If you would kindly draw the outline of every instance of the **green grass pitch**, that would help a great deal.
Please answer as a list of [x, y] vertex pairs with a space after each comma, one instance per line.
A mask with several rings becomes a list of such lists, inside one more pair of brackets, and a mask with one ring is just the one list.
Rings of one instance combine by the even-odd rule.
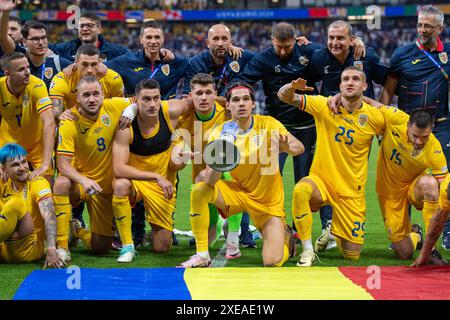
[[[355, 262], [343, 260], [338, 250], [334, 249], [320, 254], [320, 262], [316, 262], [315, 266], [328, 267], [338, 266], [401, 265], [409, 265], [413, 261], [403, 261], [396, 259], [388, 248], [389, 243], [387, 239], [383, 224], [383, 220], [379, 209], [375, 191], [375, 172], [376, 158], [378, 151], [378, 145], [374, 141], [369, 163], [369, 172], [366, 190], [367, 208], [366, 234], [363, 252], [359, 261]], [[107, 255], [101, 257], [93, 256], [82, 246], [72, 249], [72, 256], [73, 264], [80, 267], [101, 268], [133, 268], [172, 267], [185, 260], [194, 253], [195, 248], [189, 246], [187, 237], [178, 236], [181, 245], [172, 247], [168, 254], [153, 254], [149, 246], [138, 249], [139, 253], [133, 262], [129, 264], [119, 264], [115, 261], [118, 253], [113, 251]], [[25, 277], [33, 270], [42, 268], [43, 262], [23, 265], [0, 265], [0, 299], [12, 299], [15, 292]], [[175, 220], [175, 227], [180, 230], [190, 230], [188, 213], [189, 209], [189, 190], [191, 175], [189, 166], [180, 173], [180, 179]], [[258, 249], [241, 249], [242, 257], [238, 259], [229, 261], [226, 266], [233, 267], [257, 267], [262, 266], [261, 253], [261, 240], [257, 240]], [[293, 179], [292, 158], [288, 158], [283, 178], [285, 189], [285, 204], [288, 222], [292, 223], [291, 206], [292, 192], [294, 184]], [[314, 216], [314, 239], [321, 234], [320, 218], [317, 212]], [[413, 209], [413, 221], [423, 225], [422, 215]], [[220, 239], [211, 252], [212, 257], [216, 256], [224, 241]], [[439, 241], [439, 249], [445, 259], [450, 259], [450, 252], [442, 249]], [[285, 264], [285, 267], [295, 267], [296, 259], [292, 258]]]

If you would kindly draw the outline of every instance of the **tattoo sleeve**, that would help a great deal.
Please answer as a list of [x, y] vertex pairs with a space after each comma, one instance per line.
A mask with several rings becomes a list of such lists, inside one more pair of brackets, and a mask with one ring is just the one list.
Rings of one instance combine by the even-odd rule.
[[44, 220], [47, 240], [47, 247], [56, 247], [56, 236], [57, 232], [56, 223], [56, 217], [54, 209], [53, 199], [54, 198], [50, 197], [40, 201], [38, 205], [39, 205], [40, 212]]
[[56, 120], [58, 117], [64, 110], [64, 105], [63, 100], [57, 99], [52, 99], [53, 111]]

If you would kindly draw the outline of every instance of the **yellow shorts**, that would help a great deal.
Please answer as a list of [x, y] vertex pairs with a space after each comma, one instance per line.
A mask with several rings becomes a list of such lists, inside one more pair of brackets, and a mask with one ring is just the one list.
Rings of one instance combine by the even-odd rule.
[[135, 203], [143, 200], [146, 212], [146, 220], [151, 224], [157, 225], [170, 231], [173, 231], [174, 225], [174, 218], [176, 199], [175, 192], [171, 200], [165, 199], [164, 197], [164, 193], [158, 184], [148, 181], [142, 181], [132, 180], [132, 183], [135, 194]]
[[286, 215], [283, 203], [269, 205], [265, 205], [249, 197], [248, 193], [242, 189], [236, 181], [232, 180], [231, 181], [219, 180], [215, 185], [213, 202], [215, 202], [220, 192], [225, 202], [225, 204], [228, 208], [228, 212], [225, 213], [219, 210], [224, 219], [230, 216], [244, 211], [248, 212], [256, 226], [261, 231], [267, 220], [275, 216], [281, 218], [284, 222]]
[[337, 194], [332, 188], [327, 186], [322, 179], [315, 175], [306, 176], [316, 184], [323, 200], [323, 204], [330, 204], [333, 208], [331, 233], [350, 242], [358, 244], [363, 244], [365, 235], [365, 216], [366, 206], [365, 197], [343, 197]]
[[[43, 146], [44, 145], [40, 144], [31, 150], [27, 150], [28, 154], [27, 158], [33, 169], [39, 168], [42, 165], [43, 159], [42, 160], [43, 152]], [[51, 162], [49, 168], [45, 171], [44, 175], [48, 175], [53, 177], [54, 173], [54, 169], [53, 162]]]
[[0, 261], [6, 263], [21, 263], [32, 262], [38, 260], [42, 258], [45, 252], [44, 247], [44, 242], [38, 240], [36, 231], [33, 231], [30, 235], [22, 239], [16, 240], [8, 240], [0, 244]]
[[450, 203], [449, 196], [447, 190], [449, 186], [450, 179], [450, 175], [448, 176], [447, 176], [441, 184], [440, 189], [439, 204], [441, 209], [446, 212], [450, 212]]
[[411, 231], [411, 224], [408, 212], [410, 203], [418, 210], [423, 210], [423, 203], [418, 201], [414, 197], [414, 189], [418, 179], [422, 176], [419, 176], [411, 183], [406, 194], [401, 195], [396, 195], [396, 198], [387, 198], [380, 195], [378, 197], [380, 207], [384, 220], [385, 228], [388, 235], [388, 239], [392, 242], [398, 242], [408, 237]]
[[115, 233], [114, 217], [112, 205], [112, 194], [96, 194], [91, 196], [86, 193], [83, 189], [81, 185], [78, 185], [80, 194], [80, 199], [79, 203], [72, 203], [73, 206], [78, 206], [81, 202], [85, 202], [87, 206], [88, 211], [90, 220], [90, 229], [92, 233], [99, 235], [112, 237]]

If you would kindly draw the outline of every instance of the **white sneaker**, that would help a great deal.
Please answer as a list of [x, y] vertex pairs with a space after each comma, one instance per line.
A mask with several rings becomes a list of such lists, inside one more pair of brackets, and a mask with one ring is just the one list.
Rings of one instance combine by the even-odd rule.
[[298, 261], [296, 265], [300, 267], [310, 267], [315, 260], [316, 255], [313, 250], [304, 250], [300, 255], [299, 261]]
[[232, 243], [226, 245], [226, 253], [225, 258], [230, 259], [235, 259], [241, 257], [241, 253], [238, 244], [232, 244]]
[[320, 252], [334, 248], [337, 246], [334, 236], [331, 233], [331, 223], [328, 223], [326, 227], [322, 232], [322, 233], [317, 239], [315, 243], [314, 248], [315, 252]]
[[127, 263], [132, 262], [133, 259], [136, 253], [136, 252], [134, 249], [134, 244], [130, 244], [122, 247], [119, 257], [118, 256], [117, 262], [123, 263]]
[[197, 254], [196, 254], [192, 256], [186, 261], [175, 267], [180, 268], [200, 268], [211, 267], [211, 260], [209, 259], [204, 258], [201, 256]]
[[63, 261], [68, 264], [69, 263], [71, 262], [71, 256], [70, 251], [67, 250], [63, 248], [58, 248], [57, 251], [57, 255], [60, 260]]

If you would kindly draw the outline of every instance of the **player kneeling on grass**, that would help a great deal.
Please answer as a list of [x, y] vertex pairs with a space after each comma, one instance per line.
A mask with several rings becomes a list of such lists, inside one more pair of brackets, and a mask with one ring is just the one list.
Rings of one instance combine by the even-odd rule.
[[[109, 252], [114, 235], [112, 202], [113, 192], [112, 143], [123, 110], [132, 103], [130, 99], [122, 98], [104, 99], [102, 87], [99, 81], [95, 77], [87, 76], [80, 80], [77, 87], [77, 94], [78, 106], [65, 111], [69, 117], [62, 117], [59, 129], [59, 138], [56, 155], [58, 170], [60, 174], [56, 179], [54, 185], [54, 195], [55, 209], [57, 213], [58, 233], [57, 241], [59, 250], [68, 254], [68, 242], [69, 222], [74, 238], [82, 240], [86, 247], [96, 254], [103, 254]], [[70, 221], [72, 204], [78, 205], [82, 202], [86, 202], [90, 219], [90, 225], [91, 231], [82, 228], [78, 220]]]
[[114, 140], [113, 149], [113, 164], [115, 179], [113, 183], [114, 194], [113, 199], [113, 209], [117, 227], [122, 241], [122, 250], [117, 262], [131, 262], [135, 255], [131, 231], [131, 211], [130, 200], [133, 204], [143, 199], [147, 215], [147, 220], [152, 228], [152, 246], [154, 253], [167, 253], [172, 243], [172, 232], [174, 223], [176, 170], [171, 170], [170, 162], [172, 147], [172, 134], [180, 116], [191, 109], [191, 104], [188, 99], [181, 100], [175, 99], [161, 102], [160, 86], [156, 80], [141, 80], [137, 85], [135, 90], [138, 108], [137, 115], [128, 130], [117, 130]]
[[66, 262], [58, 258], [56, 246], [56, 218], [53, 206], [52, 192], [49, 182], [41, 176], [29, 181], [30, 173], [27, 157], [27, 153], [23, 147], [17, 144], [7, 144], [0, 149], [0, 159], [2, 175], [8, 180], [4, 183], [0, 179], [0, 262], [13, 263], [20, 263], [36, 261], [46, 254], [45, 266], [59, 268], [64, 266]]
[[382, 133], [385, 127], [385, 121], [381, 112], [363, 102], [363, 93], [367, 88], [365, 73], [356, 67], [348, 67], [342, 72], [340, 88], [342, 95], [338, 116], [328, 108], [326, 96], [299, 95], [295, 91], [311, 90], [303, 79], [298, 79], [282, 87], [278, 92], [278, 96], [282, 101], [298, 107], [314, 116], [317, 132], [316, 153], [308, 176], [301, 179], [296, 185], [293, 192], [292, 209], [293, 219], [302, 243], [303, 251], [296, 266], [305, 267], [310, 267], [315, 259], [315, 255], [312, 245], [312, 212], [319, 210], [321, 206], [328, 204], [333, 207], [331, 233], [335, 236], [336, 242], [344, 258], [358, 261], [364, 240], [365, 214], [366, 207], [365, 198], [365, 186], [367, 179], [368, 158], [373, 136]]
[[183, 268], [202, 267], [209, 267], [211, 263], [208, 249], [209, 203], [213, 203], [225, 218], [243, 211], [247, 211], [262, 234], [263, 240], [262, 258], [264, 266], [281, 266], [289, 257], [294, 247], [293, 237], [285, 222], [284, 193], [282, 180], [278, 165], [278, 152], [286, 152], [292, 155], [299, 155], [305, 150], [302, 143], [290, 134], [280, 122], [269, 116], [253, 115], [252, 111], [255, 106], [254, 90], [247, 84], [235, 84], [229, 88], [226, 96], [227, 102], [226, 108], [231, 112], [232, 120], [215, 128], [209, 137], [210, 142], [220, 138], [223, 128], [236, 128], [232, 133], [236, 146], [240, 153], [240, 163], [230, 172], [232, 180], [220, 180], [222, 173], [207, 165], [204, 174], [204, 181], [195, 184], [190, 195], [190, 221], [196, 241], [196, 254], [178, 266]]

